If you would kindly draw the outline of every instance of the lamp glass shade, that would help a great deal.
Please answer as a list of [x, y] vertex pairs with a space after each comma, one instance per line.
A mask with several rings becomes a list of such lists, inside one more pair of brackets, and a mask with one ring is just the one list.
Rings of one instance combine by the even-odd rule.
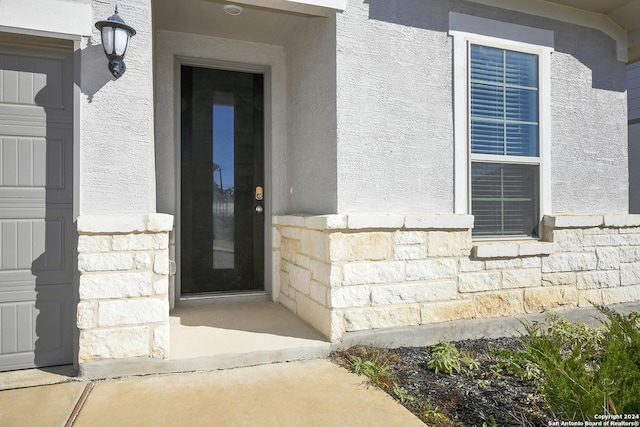
[[122, 57], [124, 56], [127, 50], [130, 36], [128, 31], [122, 28], [106, 26], [102, 28], [102, 42], [104, 50], [107, 55], [114, 55]]
[[114, 53], [114, 28], [109, 26], [104, 26], [101, 30], [102, 43], [104, 50], [107, 55], [110, 55]]
[[114, 33], [114, 49], [115, 49], [114, 53], [119, 56], [123, 57], [127, 51], [130, 35], [130, 34], [126, 29], [116, 27]]

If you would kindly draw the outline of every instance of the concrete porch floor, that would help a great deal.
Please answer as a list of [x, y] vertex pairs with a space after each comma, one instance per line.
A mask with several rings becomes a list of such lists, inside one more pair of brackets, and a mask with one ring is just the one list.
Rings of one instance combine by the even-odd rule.
[[134, 359], [90, 362], [82, 365], [81, 376], [91, 378], [102, 378], [144, 374], [225, 369], [322, 357], [328, 356], [332, 348], [331, 343], [312, 328], [278, 303], [266, 301], [266, 297], [245, 299], [222, 298], [189, 302], [172, 310], [170, 314], [170, 355], [168, 359]]
[[171, 337], [171, 351], [170, 360], [187, 360], [197, 358], [213, 358], [226, 355], [242, 355], [260, 353], [278, 353], [304, 356], [315, 357], [327, 354], [331, 345], [325, 338], [281, 305], [277, 303], [265, 301], [249, 302], [237, 302], [216, 301], [206, 304], [178, 307], [170, 313]]

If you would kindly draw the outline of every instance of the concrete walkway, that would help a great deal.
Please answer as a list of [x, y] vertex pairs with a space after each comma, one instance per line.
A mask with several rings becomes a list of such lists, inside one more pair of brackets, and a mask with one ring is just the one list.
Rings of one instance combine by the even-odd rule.
[[363, 377], [356, 376], [324, 359], [312, 360], [206, 372], [155, 375], [98, 381], [77, 381], [0, 391], [0, 426], [252, 426], [276, 427], [298, 426], [339, 427], [372, 426], [424, 426], [419, 420], [384, 392], [366, 385]]

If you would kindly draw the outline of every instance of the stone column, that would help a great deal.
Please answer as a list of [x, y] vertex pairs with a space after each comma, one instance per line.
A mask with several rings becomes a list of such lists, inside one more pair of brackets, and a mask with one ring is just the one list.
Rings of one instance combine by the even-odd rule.
[[79, 216], [77, 224], [79, 239], [78, 243], [79, 301], [77, 312], [77, 325], [79, 329], [79, 363], [105, 359], [117, 359], [135, 357], [168, 358], [169, 352], [169, 312], [168, 289], [170, 266], [168, 251], [169, 234], [173, 228], [173, 216], [165, 214], [129, 215], [95, 215]]

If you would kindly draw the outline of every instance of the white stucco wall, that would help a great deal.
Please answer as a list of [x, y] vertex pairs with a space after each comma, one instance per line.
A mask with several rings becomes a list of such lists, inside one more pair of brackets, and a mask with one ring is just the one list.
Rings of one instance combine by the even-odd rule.
[[540, 21], [555, 31], [556, 49], [551, 59], [552, 95], [551, 117], [552, 123], [552, 193], [554, 214], [605, 213], [628, 212], [628, 184], [627, 107], [626, 97], [625, 64], [616, 60], [615, 41], [598, 31], [567, 24], [557, 24], [552, 21]]
[[[453, 142], [451, 44], [446, 33], [444, 7], [434, 10], [432, 2], [370, 1], [350, 0], [346, 11], [337, 18], [338, 106], [338, 211], [342, 213], [363, 211], [396, 212], [453, 212]], [[369, 9], [383, 10], [401, 21], [369, 14]], [[412, 18], [406, 22], [402, 17]]]
[[[95, 28], [91, 37], [84, 39], [80, 59], [80, 85], [82, 93], [80, 111], [81, 118], [79, 175], [80, 189], [80, 214], [117, 213], [142, 213], [155, 212], [155, 185], [153, 119], [153, 85], [151, 7], [150, 0], [124, 0], [118, 2], [119, 13], [125, 22], [136, 29], [137, 33], [131, 40], [125, 61], [127, 68], [126, 72], [119, 80], [114, 80], [107, 68], [107, 60], [103, 51], [99, 32]], [[114, 4], [95, 0], [93, 4], [93, 21], [104, 20], [114, 13]]]
[[350, 0], [346, 11], [337, 17], [337, 104], [338, 212], [414, 212], [453, 213], [453, 162], [452, 45], [448, 35], [448, 15], [450, 11], [555, 31], [556, 46], [551, 60], [552, 180], [552, 213], [602, 213], [627, 212], [628, 201], [626, 100], [623, 63], [617, 61], [615, 41], [601, 32], [587, 28], [462, 1], [428, 0], [413, 3], [397, 0]]
[[287, 155], [288, 163], [288, 212], [321, 214], [337, 212], [337, 188], [336, 127], [336, 74], [335, 17], [307, 18], [304, 26], [299, 26], [290, 37], [286, 50], [287, 63], [288, 141]]

